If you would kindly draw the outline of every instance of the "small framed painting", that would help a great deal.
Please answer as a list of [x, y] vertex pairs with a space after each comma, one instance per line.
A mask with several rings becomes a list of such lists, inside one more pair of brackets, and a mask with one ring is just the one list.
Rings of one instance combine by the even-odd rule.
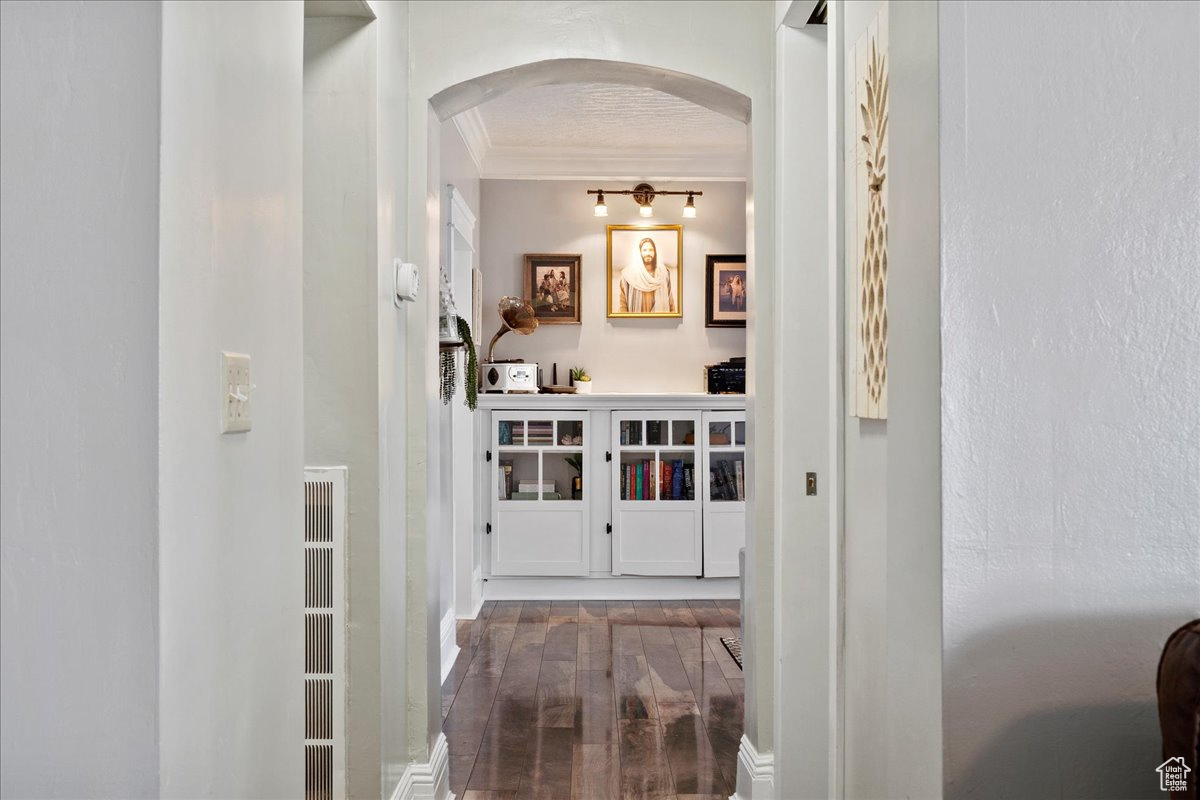
[[525, 289], [539, 324], [581, 324], [581, 254], [525, 254]]
[[706, 327], [746, 327], [748, 294], [747, 287], [746, 259], [743, 255], [707, 255], [706, 260]]
[[682, 317], [682, 225], [633, 226], [611, 225], [607, 227], [607, 248], [608, 318]]

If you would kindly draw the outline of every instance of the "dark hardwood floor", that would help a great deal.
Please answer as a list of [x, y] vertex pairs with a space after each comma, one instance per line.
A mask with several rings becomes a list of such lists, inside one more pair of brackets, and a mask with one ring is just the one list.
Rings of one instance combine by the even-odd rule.
[[477, 620], [459, 622], [458, 639], [461, 652], [442, 690], [443, 729], [450, 745], [450, 788], [460, 800], [514, 800], [526, 798], [602, 800], [609, 798], [690, 800], [728, 797], [735, 789], [737, 753], [742, 733], [744, 685], [742, 673], [719, 640], [721, 636], [740, 635], [737, 601], [533, 602], [486, 602]]

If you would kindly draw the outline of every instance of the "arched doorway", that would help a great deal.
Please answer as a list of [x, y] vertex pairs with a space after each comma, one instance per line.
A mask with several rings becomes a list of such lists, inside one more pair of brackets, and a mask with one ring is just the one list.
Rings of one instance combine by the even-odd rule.
[[[511, 91], [536, 86], [582, 82], [600, 82], [655, 89], [692, 102], [749, 126], [751, 121], [752, 99], [743, 93], [710, 80], [667, 69], [626, 62], [583, 58], [553, 58], [504, 69], [455, 83], [430, 95], [423, 126], [410, 117], [410, 131], [429, 130], [447, 118]], [[434, 173], [439, 162], [431, 135], [425, 139], [425, 175], [422, 180], [414, 171], [409, 177], [414, 209], [418, 186], [424, 189], [423, 209], [428, 216], [419, 227], [414, 218], [410, 230], [436, 231], [436, 193], [442, 182]], [[419, 375], [424, 378], [434, 374], [429, 359], [437, 310], [432, 301], [424, 306], [425, 322], [415, 326], [411, 317], [406, 328], [410, 348], [419, 343], [419, 350], [409, 350], [410, 376]], [[746, 247], [751, 286], [754, 282], [755, 256], [753, 177], [747, 174]], [[428, 672], [427, 718], [439, 718], [440, 698], [436, 676], [437, 653], [425, 653]], [[421, 515], [427, 520], [426, 557], [430, 563], [440, 561], [435, 533], [441, 524], [436, 518], [438, 510], [427, 503]], [[433, 436], [434, 424], [427, 418], [425, 430], [429, 435], [422, 462], [425, 477], [441, 474]], [[409, 484], [409, 519], [414, 519], [414, 506], [438, 496], [437, 487], [429, 483], [417, 485]], [[425, 640], [431, 644], [438, 641], [437, 611], [422, 610], [429, 634]], [[427, 264], [439, 263], [438, 237], [432, 234], [424, 240]], [[419, 590], [415, 582], [410, 583], [410, 615], [416, 612], [415, 600], [432, 595], [427, 584]], [[429, 405], [429, 386], [422, 391], [410, 385], [409, 399], [424, 396], [431, 419], [437, 407]], [[748, 561], [758, 563], [760, 547], [747, 543]], [[747, 455], [752, 476], [756, 448], [751, 442]], [[760, 342], [774, 341], [765, 331], [758, 332]], [[414, 719], [410, 719], [409, 735], [418, 735]], [[770, 312], [759, 315], [758, 319], [771, 320]], [[409, 474], [419, 466], [417, 461], [411, 461]], [[434, 581], [433, 573], [424, 575], [426, 581]], [[432, 282], [436, 273], [429, 272], [426, 279]], [[758, 663], [752, 652], [747, 661]], [[770, 658], [762, 666], [770, 670]], [[752, 587], [762, 582], [751, 581]]]

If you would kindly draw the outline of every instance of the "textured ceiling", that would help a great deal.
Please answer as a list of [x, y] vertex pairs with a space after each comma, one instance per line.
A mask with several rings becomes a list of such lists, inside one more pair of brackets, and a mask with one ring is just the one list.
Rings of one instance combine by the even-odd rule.
[[510, 92], [477, 107], [492, 147], [527, 148], [531, 147], [630, 150], [642, 149], [660, 151], [666, 149], [744, 154], [746, 150], [746, 125], [682, 99], [655, 90], [606, 84], [569, 84], [542, 86]]

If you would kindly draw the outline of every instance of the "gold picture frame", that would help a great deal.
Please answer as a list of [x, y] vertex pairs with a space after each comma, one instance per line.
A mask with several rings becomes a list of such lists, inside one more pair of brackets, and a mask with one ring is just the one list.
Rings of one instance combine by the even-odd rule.
[[[607, 230], [607, 302], [606, 309], [608, 318], [682, 318], [683, 274], [681, 267], [683, 262], [682, 225], [608, 225]], [[640, 274], [637, 267], [643, 266], [648, 255], [641, 249], [648, 238], [653, 244], [653, 271], [646, 269]], [[656, 278], [660, 268], [665, 279]], [[644, 310], [649, 306], [654, 310]]]

